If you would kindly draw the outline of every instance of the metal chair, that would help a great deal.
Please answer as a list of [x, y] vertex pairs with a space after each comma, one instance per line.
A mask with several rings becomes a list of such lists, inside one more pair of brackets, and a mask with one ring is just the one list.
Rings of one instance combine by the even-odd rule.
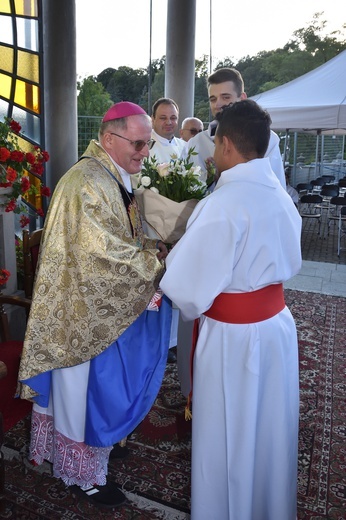
[[322, 175], [321, 177], [323, 180], [324, 178], [326, 183], [331, 183], [335, 181], [335, 176], [333, 175]]
[[313, 188], [313, 192], [319, 192], [324, 185], [326, 184], [326, 180], [324, 178], [320, 177], [317, 178], [312, 180], [311, 183]]
[[312, 193], [313, 187], [311, 183], [309, 182], [307, 183], [298, 183], [295, 189], [298, 193], [299, 200], [303, 195], [304, 195]]
[[320, 235], [321, 224], [322, 210], [323, 196], [316, 194], [306, 194], [308, 195], [303, 195], [300, 199], [298, 207], [299, 212], [302, 219], [308, 219], [317, 220], [318, 224], [318, 235]]
[[336, 196], [331, 198], [329, 204], [330, 204], [330, 208], [328, 218], [328, 236], [330, 232], [330, 225], [333, 223], [338, 223], [339, 221], [341, 207], [346, 205], [346, 197]]
[[321, 191], [318, 193], [323, 197], [322, 208], [322, 209], [327, 211], [327, 218], [329, 217], [330, 209], [330, 201], [332, 197], [336, 197], [339, 196], [339, 186], [330, 184], [331, 185], [326, 185], [322, 186]]

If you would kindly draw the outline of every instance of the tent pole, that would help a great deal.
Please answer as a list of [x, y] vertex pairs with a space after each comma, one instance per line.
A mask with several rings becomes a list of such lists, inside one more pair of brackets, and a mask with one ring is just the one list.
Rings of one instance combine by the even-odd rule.
[[293, 175], [293, 182], [294, 183], [291, 185], [295, 187], [297, 183], [297, 132], [294, 132], [294, 147], [293, 154], [294, 152], [293, 163], [294, 167], [293, 170], [294, 174]]
[[321, 132], [321, 130], [317, 130], [316, 147], [315, 164], [315, 178], [319, 177], [318, 176], [319, 164], [318, 160], [319, 156], [319, 140]]

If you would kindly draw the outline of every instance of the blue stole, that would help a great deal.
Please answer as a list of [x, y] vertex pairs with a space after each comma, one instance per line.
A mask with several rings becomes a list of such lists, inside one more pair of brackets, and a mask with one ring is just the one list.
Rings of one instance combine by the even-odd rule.
[[[158, 312], [145, 310], [126, 330], [123, 334], [98, 356], [90, 360], [90, 365], [87, 395], [87, 402], [85, 432], [85, 444], [96, 447], [108, 447], [118, 442], [132, 432], [148, 413], [154, 402], [162, 383], [166, 364], [169, 345], [172, 314], [171, 300], [164, 296]], [[29, 386], [39, 394], [33, 400], [41, 407], [48, 407], [51, 387], [52, 370], [21, 382]]]

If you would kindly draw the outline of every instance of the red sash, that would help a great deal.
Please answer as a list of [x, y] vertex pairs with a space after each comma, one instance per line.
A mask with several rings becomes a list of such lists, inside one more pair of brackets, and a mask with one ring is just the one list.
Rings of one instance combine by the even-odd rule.
[[[221, 322], [237, 324], [248, 324], [263, 321], [272, 317], [282, 311], [285, 307], [284, 293], [282, 284], [273, 284], [252, 292], [242, 293], [221, 293], [215, 299], [212, 305], [204, 314], [207, 317]], [[191, 419], [190, 405], [192, 397], [193, 363], [194, 354], [198, 338], [199, 324], [199, 319], [196, 319], [194, 323], [190, 361], [191, 389], [185, 411], [185, 416], [186, 420]]]

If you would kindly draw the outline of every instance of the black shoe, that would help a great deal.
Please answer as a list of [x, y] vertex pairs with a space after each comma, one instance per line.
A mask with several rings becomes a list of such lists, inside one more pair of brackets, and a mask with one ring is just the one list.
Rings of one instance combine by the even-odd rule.
[[168, 363], [175, 363], [177, 361], [177, 357], [175, 353], [171, 347], [168, 351], [167, 362]]
[[95, 485], [88, 488], [84, 490], [80, 487], [76, 485], [71, 486], [70, 489], [73, 494], [84, 498], [88, 500], [96, 506], [101, 507], [113, 508], [118, 507], [123, 504], [127, 500], [125, 495], [121, 492], [119, 488], [116, 484], [111, 482], [107, 482], [106, 486], [101, 486]]
[[122, 447], [119, 443], [118, 443], [114, 445], [113, 448], [110, 453], [110, 457], [109, 455], [110, 460], [115, 459], [121, 459], [126, 458], [129, 454], [130, 453], [129, 449], [126, 445]]

